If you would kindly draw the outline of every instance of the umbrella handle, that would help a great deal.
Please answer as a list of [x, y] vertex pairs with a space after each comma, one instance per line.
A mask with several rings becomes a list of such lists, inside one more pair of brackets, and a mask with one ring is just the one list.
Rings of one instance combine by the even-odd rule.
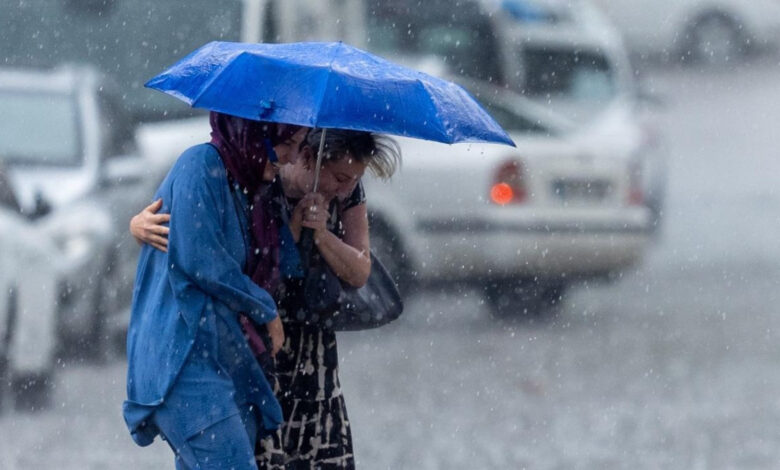
[[[308, 272], [314, 245], [314, 230], [310, 228], [304, 227], [302, 229], [300, 241], [300, 248], [301, 262], [304, 272]], [[326, 131], [323, 127], [315, 166], [315, 176], [313, 188], [313, 192], [317, 192], [319, 183], [319, 179], [325, 140]]]
[[315, 166], [315, 176], [313, 188], [313, 192], [317, 192], [318, 189], [320, 172], [322, 162], [323, 154], [326, 132], [327, 130], [323, 128], [322, 130], [321, 137], [317, 154], [317, 158]]

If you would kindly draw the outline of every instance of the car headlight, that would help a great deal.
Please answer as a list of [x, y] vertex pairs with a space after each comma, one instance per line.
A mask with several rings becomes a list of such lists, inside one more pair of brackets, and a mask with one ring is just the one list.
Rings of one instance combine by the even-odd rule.
[[104, 249], [110, 238], [111, 228], [107, 214], [93, 207], [82, 208], [68, 208], [68, 210], [60, 210], [48, 217], [42, 223], [66, 265], [73, 262], [92, 258], [92, 255], [97, 253]]
[[54, 237], [55, 245], [59, 248], [66, 259], [74, 260], [83, 258], [88, 255], [89, 251], [95, 246], [96, 237], [87, 233], [77, 233], [70, 233], [60, 234]]

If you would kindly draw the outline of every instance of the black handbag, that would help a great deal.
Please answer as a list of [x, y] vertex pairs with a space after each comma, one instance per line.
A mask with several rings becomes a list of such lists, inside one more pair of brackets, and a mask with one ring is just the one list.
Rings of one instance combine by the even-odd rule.
[[[403, 302], [397, 286], [391, 275], [375, 254], [371, 251], [371, 272], [365, 285], [359, 288], [348, 285], [340, 280], [318, 253], [311, 249], [309, 261], [304, 279], [301, 293], [305, 307], [298, 312], [297, 319], [316, 324], [335, 331], [356, 331], [377, 328], [395, 320], [403, 313]], [[309, 234], [304, 234], [302, 254], [305, 255], [311, 246], [307, 240]]]
[[372, 251], [371, 256], [371, 272], [365, 285], [359, 288], [351, 287], [340, 280], [325, 263], [310, 267], [304, 282], [303, 297], [308, 310], [317, 317], [318, 324], [333, 331], [353, 331], [377, 328], [397, 319], [403, 313], [403, 301], [392, 276]]

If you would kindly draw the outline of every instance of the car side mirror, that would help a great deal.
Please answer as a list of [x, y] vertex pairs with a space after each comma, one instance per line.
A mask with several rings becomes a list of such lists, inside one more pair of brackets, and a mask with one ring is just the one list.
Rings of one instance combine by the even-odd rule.
[[33, 213], [29, 214], [29, 218], [33, 220], [47, 215], [52, 211], [52, 206], [39, 189], [35, 192]]
[[143, 159], [135, 155], [125, 155], [113, 157], [104, 161], [104, 165], [101, 177], [101, 182], [103, 186], [129, 185], [138, 183], [142, 181], [145, 175], [145, 169], [143, 163]]

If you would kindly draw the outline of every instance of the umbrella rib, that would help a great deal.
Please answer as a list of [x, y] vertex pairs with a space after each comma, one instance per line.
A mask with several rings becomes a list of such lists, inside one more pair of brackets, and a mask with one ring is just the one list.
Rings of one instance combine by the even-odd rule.
[[242, 56], [246, 55], [246, 51], [242, 51], [234, 57], [223, 67], [208, 80], [201, 88], [197, 95], [193, 99], [191, 105], [192, 107], [196, 107], [197, 102], [202, 96], [209, 88], [228, 68], [232, 67], [236, 60]]
[[317, 124], [319, 121], [321, 111], [324, 100], [328, 89], [328, 85], [332, 77], [333, 73], [333, 64], [337, 57], [338, 52], [343, 46], [343, 42], [339, 40], [338, 44], [328, 65], [328, 72], [326, 76], [325, 84], [320, 95], [317, 106], [317, 110], [316, 110], [313, 123], [315, 127], [319, 127]]
[[425, 96], [430, 102], [433, 108], [437, 110], [436, 114], [437, 122], [430, 124], [436, 124], [441, 134], [447, 137], [446, 143], [452, 144], [455, 140], [448, 134], [448, 130], [444, 126], [439, 117], [438, 108], [433, 100], [433, 97], [429, 91], [425, 83], [419, 76], [416, 80], [419, 85], [426, 91]]

